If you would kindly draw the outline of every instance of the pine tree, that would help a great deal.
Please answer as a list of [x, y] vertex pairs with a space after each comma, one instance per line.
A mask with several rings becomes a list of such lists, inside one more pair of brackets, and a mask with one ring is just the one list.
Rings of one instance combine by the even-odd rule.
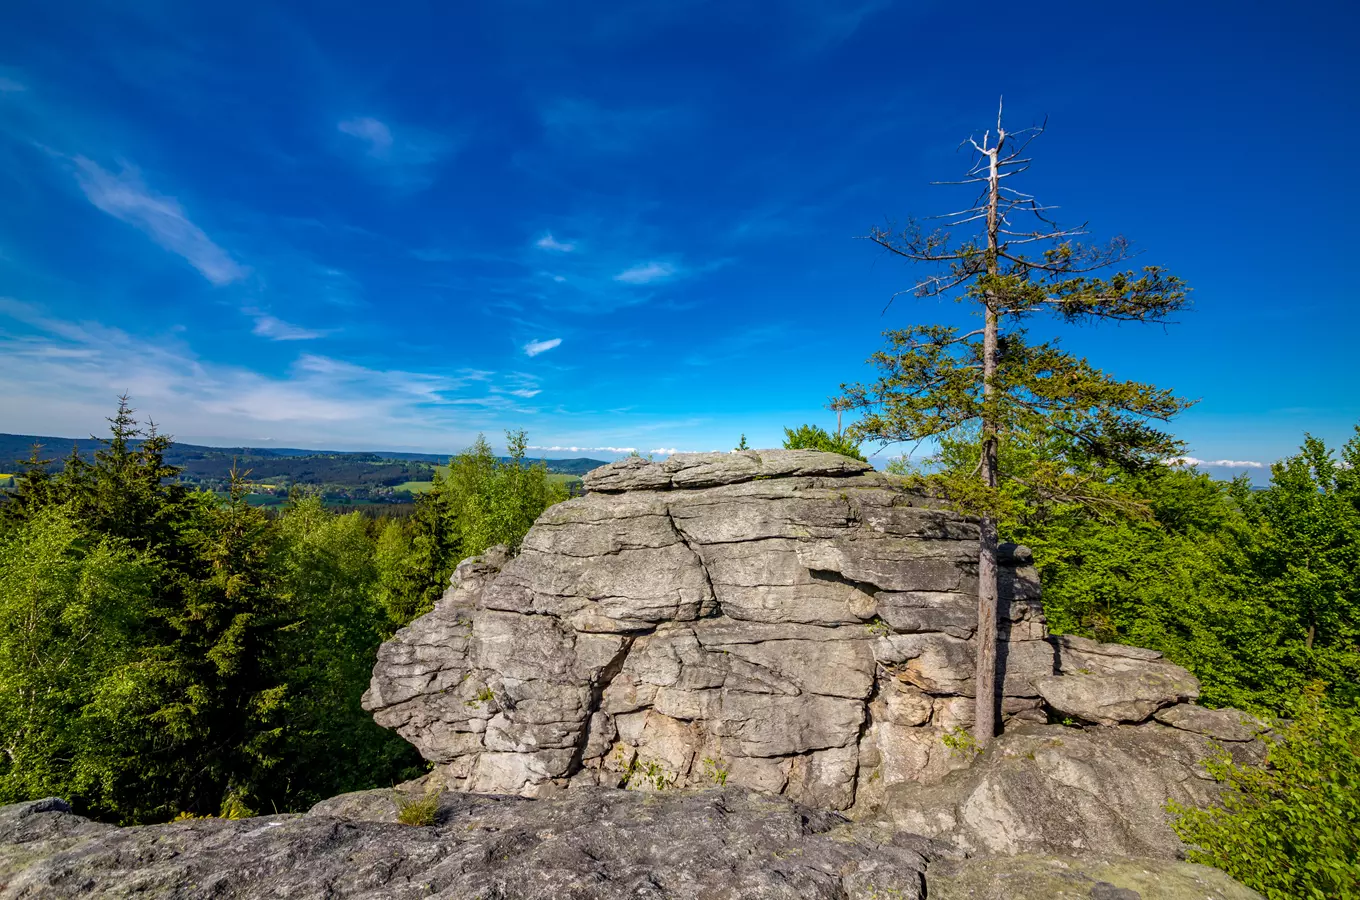
[[21, 469], [14, 477], [14, 488], [0, 495], [0, 525], [16, 525], [27, 519], [52, 502], [57, 489], [47, 468], [53, 460], [42, 458], [42, 444], [34, 443], [27, 458], [20, 461]]
[[[1130, 470], [1178, 453], [1182, 445], [1152, 423], [1164, 422], [1189, 405], [1168, 391], [1136, 382], [1120, 381], [1061, 349], [1056, 340], [1030, 342], [1025, 325], [1043, 313], [1068, 323], [1101, 320], [1157, 323], [1186, 305], [1188, 291], [1181, 280], [1154, 266], [1097, 277], [1094, 273], [1115, 268], [1130, 257], [1130, 243], [1121, 236], [1102, 246], [1079, 243], [1087, 228], [1061, 228], [1048, 218], [1051, 209], [1007, 181], [1030, 167], [1027, 148], [1045, 126], [1006, 132], [999, 110], [996, 131], [965, 142], [973, 150], [973, 163], [960, 181], [945, 183], [980, 186], [981, 192], [968, 208], [938, 218], [944, 226], [930, 231], [914, 220], [900, 230], [875, 228], [868, 238], [887, 251], [931, 270], [909, 292], [920, 298], [950, 298], [967, 305], [981, 320], [980, 327], [965, 332], [949, 325], [920, 325], [886, 332], [887, 347], [870, 359], [881, 372], [875, 383], [846, 385], [837, 406], [862, 413], [849, 431], [853, 437], [883, 444], [920, 441], [975, 430], [981, 436], [977, 461], [966, 477], [941, 477], [935, 485], [960, 509], [980, 515], [980, 533], [975, 738], [985, 747], [996, 728], [997, 549], [996, 506], [1003, 472], [998, 464], [999, 443], [1017, 434], [1059, 434], [1066, 439], [1069, 454]], [[1056, 502], [1083, 502], [1081, 467], [1066, 467], [1060, 461], [1033, 474], [1033, 489]], [[973, 230], [973, 235], [956, 241], [950, 231]]]

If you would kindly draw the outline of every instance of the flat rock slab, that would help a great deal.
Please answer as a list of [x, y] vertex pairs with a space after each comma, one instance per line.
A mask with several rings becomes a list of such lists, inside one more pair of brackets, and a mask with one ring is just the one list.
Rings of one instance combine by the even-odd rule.
[[605, 492], [707, 487], [740, 483], [761, 479], [795, 476], [847, 476], [873, 470], [870, 464], [834, 453], [800, 450], [795, 451], [762, 449], [720, 453], [675, 453], [662, 463], [631, 457], [596, 469], [586, 474], [584, 484], [587, 490]]
[[1043, 900], [1259, 900], [1260, 895], [1218, 870], [1185, 862], [1110, 857], [1077, 859], [1064, 857], [1024, 856], [1005, 858], [987, 858], [956, 861], [943, 860], [929, 869], [930, 900], [1020, 900], [1027, 897]]
[[1063, 674], [1038, 679], [1033, 683], [1047, 705], [1059, 713], [1100, 725], [1144, 722], [1159, 709], [1196, 698], [1199, 693], [1199, 682], [1186, 669], [1164, 661], [1140, 661], [1118, 671]]
[[442, 797], [435, 827], [393, 824], [390, 790], [334, 799], [310, 814], [236, 820], [205, 819], [157, 826], [117, 828], [93, 824], [50, 802], [42, 809], [31, 803], [0, 808], [0, 898], [197, 898], [201, 897], [402, 900], [419, 897], [452, 900], [611, 900], [629, 898], [692, 900], [857, 900], [888, 897], [920, 900], [931, 841], [879, 843], [836, 814], [813, 811], [774, 797], [731, 789], [660, 796], [596, 789], [579, 791], [555, 801], [448, 793]]
[[1233, 708], [1209, 709], [1189, 704], [1181, 704], [1157, 712], [1154, 717], [1157, 721], [1181, 730], [1203, 735], [1217, 740], [1229, 742], [1242, 742], [1254, 740], [1270, 728], [1267, 724], [1254, 716]]

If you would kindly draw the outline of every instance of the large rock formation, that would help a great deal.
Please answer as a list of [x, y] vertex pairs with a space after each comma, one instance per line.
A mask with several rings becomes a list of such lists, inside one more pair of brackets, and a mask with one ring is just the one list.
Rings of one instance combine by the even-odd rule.
[[68, 898], [208, 898], [322, 900], [634, 900], [920, 900], [924, 898], [1031, 898], [1097, 900], [1261, 900], [1218, 871], [1175, 861], [1029, 857], [1012, 860], [968, 859], [946, 844], [904, 834], [888, 835], [784, 800], [731, 788], [659, 795], [590, 788], [551, 801], [446, 792], [440, 799], [435, 827], [397, 825], [393, 791], [374, 791], [327, 800], [305, 815], [277, 815], [236, 821], [212, 819], [121, 829], [84, 820], [57, 799], [0, 807], [0, 900], [64, 900]]
[[[746, 451], [729, 454], [679, 454], [662, 463], [628, 458], [586, 476], [587, 496], [556, 505], [542, 515], [512, 559], [502, 549], [462, 563], [440, 603], [381, 648], [365, 706], [437, 764], [436, 778], [453, 789], [544, 796], [578, 784], [661, 788], [723, 783], [763, 790], [823, 809], [875, 809], [896, 784], [933, 784], [971, 759], [956, 737], [972, 723], [978, 541], [977, 524], [901, 488], [896, 480], [845, 456], [807, 451]], [[1002, 555], [999, 705], [1006, 722], [1046, 722], [1045, 705], [1072, 719], [1101, 723], [1145, 721], [1159, 709], [1197, 695], [1194, 678], [1150, 652], [1048, 638], [1028, 550], [1011, 547]]]

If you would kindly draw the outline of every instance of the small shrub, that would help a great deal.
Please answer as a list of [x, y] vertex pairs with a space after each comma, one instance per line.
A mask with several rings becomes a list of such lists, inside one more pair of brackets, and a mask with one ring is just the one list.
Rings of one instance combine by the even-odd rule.
[[634, 758], [624, 771], [623, 782], [623, 787], [632, 788], [643, 783], [649, 785], [656, 791], [663, 791], [674, 787], [677, 779], [676, 775], [667, 771], [655, 761], [644, 764]]
[[414, 798], [398, 793], [395, 799], [398, 809], [398, 821], [402, 824], [412, 826], [433, 826], [436, 822], [439, 805], [440, 792], [436, 789], [428, 790], [421, 798]]
[[876, 615], [870, 621], [866, 623], [866, 627], [870, 634], [882, 637], [892, 634], [892, 629], [886, 622]]
[[495, 697], [494, 693], [489, 686], [484, 686], [471, 700], [465, 701], [465, 705], [475, 708], [480, 708], [481, 704], [491, 702]]
[[703, 758], [703, 767], [704, 775], [717, 785], [725, 787], [729, 773], [728, 768], [724, 766], [721, 760], [716, 760], [712, 758]]
[[1324, 708], [1321, 689], [1315, 685], [1302, 697], [1293, 722], [1276, 735], [1265, 737], [1268, 747], [1265, 767], [1238, 766], [1225, 751], [1204, 762], [1206, 770], [1225, 787], [1219, 805], [1206, 809], [1190, 808], [1168, 800], [1168, 809], [1177, 816], [1172, 828], [1191, 847], [1190, 860], [1219, 868], [1272, 900], [1360, 900], [1360, 715], [1353, 710]]
[[982, 750], [976, 739], [966, 728], [960, 726], [942, 735], [942, 741], [952, 754], [970, 761]]
[[230, 820], [236, 820], [254, 817], [258, 814], [246, 804], [239, 795], [231, 794], [223, 801], [219, 817]]

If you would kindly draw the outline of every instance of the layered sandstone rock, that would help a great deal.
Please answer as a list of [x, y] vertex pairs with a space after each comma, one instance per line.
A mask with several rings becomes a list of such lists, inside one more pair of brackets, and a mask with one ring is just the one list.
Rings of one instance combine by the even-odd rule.
[[[512, 559], [501, 549], [462, 564], [438, 606], [383, 645], [365, 703], [380, 724], [396, 729], [438, 766], [437, 777], [453, 789], [539, 796], [582, 783], [653, 789], [724, 783], [778, 793], [819, 808], [874, 807], [893, 784], [935, 782], [969, 761], [946, 737], [972, 724], [978, 526], [913, 493], [863, 463], [834, 454], [782, 450], [675, 455], [662, 464], [634, 458], [595, 470], [584, 479], [588, 495], [554, 506], [542, 515]], [[1197, 691], [1190, 675], [1141, 650], [1128, 659], [1103, 656], [1099, 646], [1054, 645], [1045, 631], [1037, 576], [1024, 547], [1002, 554], [999, 703], [1005, 721], [1044, 722], [1043, 698], [1075, 696], [1063, 711], [1090, 721], [1139, 721]], [[1074, 679], [1107, 677], [1115, 686], [1134, 685], [1133, 696], [1109, 705], [1082, 701], [1091, 691], [1064, 689], [1069, 668], [1058, 654], [1071, 656]], [[1081, 653], [1115, 663], [1077, 665]], [[1137, 679], [1110, 674], [1136, 669]]]

